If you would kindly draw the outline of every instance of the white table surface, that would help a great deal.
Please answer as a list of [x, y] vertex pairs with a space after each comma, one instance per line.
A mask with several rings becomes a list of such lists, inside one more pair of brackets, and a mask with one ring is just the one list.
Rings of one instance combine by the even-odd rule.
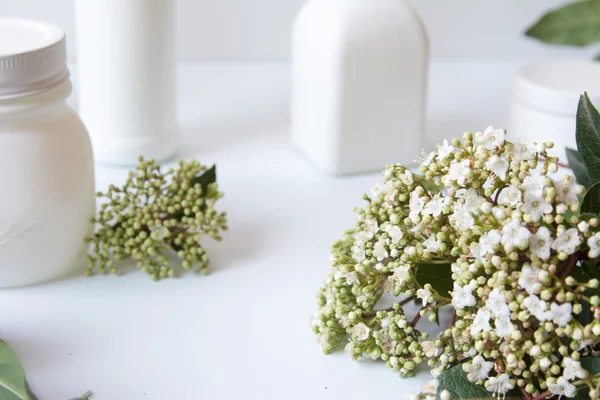
[[[289, 68], [284, 64], [215, 64], [180, 66], [179, 114], [182, 131], [181, 158], [196, 158], [205, 163], [218, 162], [218, 182], [227, 195], [219, 206], [229, 212], [230, 230], [220, 245], [206, 241], [214, 272], [208, 276], [189, 275], [156, 283], [140, 271], [124, 276], [75, 277], [45, 285], [0, 292], [0, 335], [19, 353], [33, 389], [41, 400], [66, 400], [90, 389], [98, 400], [261, 399], [357, 399], [380, 398], [402, 399], [405, 392], [416, 392], [428, 376], [427, 371], [412, 379], [402, 379], [379, 362], [355, 362], [344, 352], [324, 357], [307, 322], [316, 309], [315, 295], [329, 270], [328, 259], [330, 245], [344, 229], [354, 224], [353, 206], [361, 204], [359, 197], [381, 178], [376, 174], [337, 179], [321, 173], [291, 147], [288, 132]], [[459, 136], [463, 131], [484, 129], [487, 125], [505, 126], [514, 62], [435, 62], [431, 69], [428, 126], [429, 145], [440, 138]], [[98, 190], [122, 180], [127, 171], [98, 166], [96, 174]]]

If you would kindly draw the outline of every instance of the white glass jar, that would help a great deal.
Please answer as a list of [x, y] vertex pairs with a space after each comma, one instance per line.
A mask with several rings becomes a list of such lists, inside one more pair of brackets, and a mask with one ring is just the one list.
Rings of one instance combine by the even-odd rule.
[[511, 102], [508, 135], [514, 140], [520, 140], [530, 142], [554, 142], [555, 146], [550, 152], [553, 156], [558, 156], [562, 162], [567, 163], [565, 147], [577, 148], [575, 137], [576, 115], [579, 99], [586, 90], [596, 107], [600, 107], [600, 64], [592, 61], [578, 60], [566, 60], [564, 61], [546, 61], [523, 66], [519, 70], [514, 84]]
[[174, 30], [174, 0], [75, 0], [75, 11], [77, 54], [77, 85], [80, 114], [89, 131], [93, 144], [95, 159], [101, 163], [120, 166], [135, 165], [139, 156], [161, 160], [171, 157], [178, 148], [178, 128], [176, 118], [176, 91]]
[[2, 190], [0, 197], [0, 287], [22, 286], [58, 278], [84, 266], [83, 256], [86, 250], [84, 237], [90, 233], [91, 225], [89, 221], [95, 211], [93, 156], [90, 141], [83, 123], [65, 101], [72, 90], [65, 62], [65, 37], [61, 29], [52, 25], [31, 20], [15, 19], [0, 19], [0, 186]]

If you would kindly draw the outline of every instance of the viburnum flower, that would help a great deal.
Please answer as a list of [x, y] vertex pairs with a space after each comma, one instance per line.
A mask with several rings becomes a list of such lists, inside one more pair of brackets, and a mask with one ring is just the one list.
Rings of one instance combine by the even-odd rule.
[[[580, 197], [585, 190], [568, 173], [564, 178], [558, 171], [558, 159], [548, 153], [552, 143], [515, 143], [507, 140], [505, 131], [490, 127], [479, 133], [465, 133], [462, 138], [444, 141], [435, 152], [426, 155], [417, 173], [401, 165], [387, 165], [378, 190], [364, 197], [367, 205], [356, 209], [357, 221], [332, 247], [331, 271], [318, 297], [319, 310], [311, 326], [326, 354], [343, 347], [354, 358], [380, 359], [402, 376], [413, 376], [421, 363], [429, 364], [433, 377], [417, 400], [450, 397], [439, 384], [447, 373], [458, 370], [468, 384], [476, 385], [498, 398], [519, 393], [527, 400], [543, 400], [555, 396], [572, 397], [588, 390], [591, 399], [599, 399], [600, 374], [586, 369], [585, 359], [600, 349], [600, 282], [595, 278], [600, 260], [600, 223], [598, 217], [580, 212]], [[439, 322], [443, 312], [451, 313], [450, 324], [432, 338], [420, 323]]]
[[467, 378], [472, 382], [488, 378], [489, 374], [493, 367], [494, 363], [490, 361], [486, 361], [481, 355], [476, 355], [470, 363], [466, 363], [463, 365], [463, 369], [467, 374]]

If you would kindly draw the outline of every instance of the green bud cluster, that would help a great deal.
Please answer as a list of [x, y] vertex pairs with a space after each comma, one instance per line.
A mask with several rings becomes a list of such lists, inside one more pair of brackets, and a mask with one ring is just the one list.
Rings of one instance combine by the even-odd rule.
[[227, 229], [226, 213], [217, 211], [214, 207], [217, 200], [224, 196], [217, 187], [214, 167], [210, 169], [196, 161], [180, 161], [177, 167], [162, 173], [161, 168], [153, 159], [145, 160], [141, 156], [135, 170], [130, 172], [124, 184], [119, 187], [110, 184], [108, 191], [96, 193], [102, 201], [96, 217], [90, 221], [96, 228], [94, 234], [85, 240], [90, 246], [90, 252], [87, 256], [88, 264], [87, 275], [111, 273], [118, 274], [123, 270], [125, 260], [133, 260], [137, 266], [156, 280], [176, 276], [177, 272], [171, 265], [169, 254], [175, 254], [181, 261], [182, 267], [187, 270], [197, 269], [202, 275], [208, 272], [208, 256], [200, 244], [201, 238], [206, 235], [216, 240], [221, 241], [221, 232]]

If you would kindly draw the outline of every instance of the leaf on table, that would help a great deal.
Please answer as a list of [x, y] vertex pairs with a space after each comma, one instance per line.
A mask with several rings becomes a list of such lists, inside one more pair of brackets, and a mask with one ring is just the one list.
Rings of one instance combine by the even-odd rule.
[[194, 185], [198, 183], [201, 185], [203, 194], [207, 194], [208, 187], [210, 184], [215, 183], [217, 179], [216, 170], [216, 165], [213, 166], [192, 180], [192, 184]]
[[583, 186], [587, 189], [592, 186], [591, 178], [588, 174], [585, 164], [581, 155], [576, 149], [567, 148], [566, 151], [569, 166], [572, 170], [578, 183]]
[[422, 263], [417, 265], [416, 281], [422, 286], [428, 283], [438, 292], [438, 294], [444, 297], [450, 297], [449, 292], [453, 290], [453, 282], [451, 268], [451, 264], [432, 264]]
[[17, 356], [7, 343], [0, 341], [0, 400], [37, 400], [31, 392], [27, 383], [24, 371]]
[[576, 139], [579, 152], [586, 168], [587, 173], [590, 178], [590, 184], [594, 184], [600, 181], [600, 115], [597, 110], [591, 102], [587, 93], [580, 97], [576, 119]]
[[584, 46], [595, 43], [600, 42], [600, 0], [582, 0], [567, 5], [549, 12], [542, 16], [540, 20], [526, 30], [526, 35], [546, 43], [577, 46]]
[[[440, 400], [441, 391], [447, 390], [449, 392], [452, 399], [493, 399], [492, 393], [486, 390], [484, 386], [473, 383], [467, 379], [467, 374], [462, 370], [462, 365], [459, 365], [445, 371], [437, 377], [439, 384], [436, 399]], [[522, 399], [520, 392], [514, 390], [506, 393], [506, 399], [511, 400]]]
[[600, 181], [591, 187], [585, 194], [581, 207], [582, 213], [587, 213], [600, 214]]

